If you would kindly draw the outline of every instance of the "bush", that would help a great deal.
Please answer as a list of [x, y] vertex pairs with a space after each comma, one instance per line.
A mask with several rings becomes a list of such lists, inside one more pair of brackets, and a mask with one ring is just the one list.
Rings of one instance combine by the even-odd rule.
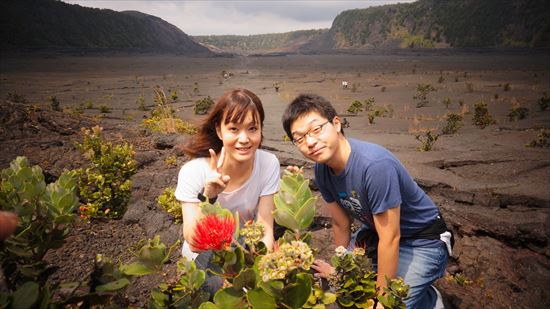
[[362, 102], [358, 100], [354, 100], [348, 108], [347, 110], [348, 112], [357, 115], [355, 114], [359, 114], [358, 113], [363, 111], [363, 104]]
[[104, 104], [99, 106], [99, 111], [104, 114], [107, 113], [111, 113], [111, 109], [106, 105]]
[[546, 111], [550, 105], [550, 96], [544, 94], [544, 96], [540, 98], [537, 102], [539, 106], [541, 111]]
[[435, 90], [437, 89], [430, 84], [418, 84], [417, 87], [417, 91], [415, 96], [413, 96], [413, 99], [416, 103], [416, 107], [419, 108], [426, 106], [429, 102], [427, 98], [427, 95], [431, 92], [437, 91]]
[[[52, 272], [42, 260], [47, 251], [61, 246], [75, 217], [74, 213], [79, 204], [76, 192], [76, 179], [74, 171], [65, 171], [54, 183], [46, 184], [42, 170], [39, 166], [30, 166], [26, 157], [18, 157], [10, 163], [10, 167], [1, 171], [0, 204], [2, 210], [16, 212], [19, 217], [19, 222], [15, 233], [4, 241], [0, 247], [0, 260], [8, 288], [18, 294], [9, 299], [0, 299], [0, 307], [6, 308], [6, 300], [14, 309], [25, 303], [30, 307], [37, 302], [39, 292], [46, 292], [35, 282], [46, 277]], [[16, 297], [24, 292], [31, 292], [24, 298]]]
[[207, 114], [210, 109], [214, 104], [214, 103], [213, 99], [209, 96], [208, 97], [195, 101], [194, 112], [197, 115], [203, 115]]
[[181, 203], [175, 197], [175, 188], [166, 188], [163, 192], [157, 199], [157, 205], [162, 209], [168, 213], [174, 218], [174, 222], [178, 224], [182, 222], [182, 207]]
[[473, 83], [471, 82], [465, 82], [465, 84], [467, 92], [473, 92], [474, 90]]
[[446, 116], [447, 121], [445, 125], [442, 129], [442, 134], [444, 135], [451, 134], [455, 134], [463, 125], [463, 118], [460, 114], [452, 113], [448, 113]]
[[537, 136], [536, 139], [530, 142], [525, 146], [529, 147], [535, 147], [546, 148], [550, 147], [550, 130], [544, 129], [542, 129]]
[[86, 105], [86, 109], [93, 109], [94, 107], [93, 102], [90, 100], [88, 100], [87, 102], [86, 100], [85, 107]]
[[521, 120], [527, 117], [529, 110], [528, 108], [519, 106], [515, 106], [511, 108], [509, 113], [508, 116], [510, 121], [514, 121]]
[[439, 135], [432, 132], [434, 131], [430, 129], [420, 129], [415, 134], [415, 138], [422, 143], [418, 150], [423, 151], [429, 151], [433, 149], [433, 146], [438, 139]]
[[131, 194], [131, 176], [136, 172], [136, 163], [132, 146], [125, 142], [121, 144], [117, 145], [104, 141], [101, 136], [102, 128], [97, 126], [90, 129], [81, 129], [84, 135], [82, 144], [77, 143], [77, 147], [91, 162], [91, 166], [85, 169], [78, 169], [79, 185], [79, 192], [84, 204], [80, 208], [81, 217], [87, 219], [98, 216], [103, 217], [121, 218], [124, 213]]
[[364, 100], [363, 104], [365, 108], [366, 111], [370, 110], [374, 107], [375, 103], [375, 101], [374, 97], [369, 97], [368, 99]]
[[50, 106], [53, 111], [61, 111], [60, 104], [59, 100], [55, 97], [57, 96], [52, 96], [48, 99], [50, 102]]
[[445, 105], [446, 109], [448, 109], [451, 104], [451, 99], [448, 97], [447, 97], [443, 99], [442, 103]]
[[510, 83], [505, 83], [503, 87], [504, 92], [505, 91], [509, 91], [511, 90], [511, 86]]
[[495, 124], [496, 122], [489, 113], [487, 106], [487, 104], [482, 101], [480, 101], [474, 105], [475, 107], [473, 119], [474, 124], [482, 129], [483, 129], [488, 125]]

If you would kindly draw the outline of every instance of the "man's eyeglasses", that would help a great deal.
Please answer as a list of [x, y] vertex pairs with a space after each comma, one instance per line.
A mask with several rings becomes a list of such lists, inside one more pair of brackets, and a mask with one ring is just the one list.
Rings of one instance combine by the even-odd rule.
[[312, 137], [316, 137], [323, 133], [324, 132], [324, 128], [327, 124], [331, 122], [330, 120], [327, 121], [321, 124], [317, 125], [313, 127], [308, 131], [304, 134], [296, 136], [295, 134], [293, 141], [292, 139], [293, 144], [297, 146], [301, 146], [305, 141], [307, 136]]

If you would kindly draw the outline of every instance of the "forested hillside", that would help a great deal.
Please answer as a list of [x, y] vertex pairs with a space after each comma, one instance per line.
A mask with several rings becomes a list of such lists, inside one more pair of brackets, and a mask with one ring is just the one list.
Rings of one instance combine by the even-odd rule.
[[546, 0], [506, 0], [502, 1], [492, 0], [481, 1], [471, 0], [421, 0], [407, 4], [400, 4], [345, 11], [336, 16], [328, 36], [333, 42], [331, 48], [419, 47], [425, 48], [444, 47], [550, 47], [550, 2]]
[[55, 48], [64, 49], [121, 50], [141, 52], [166, 52], [182, 54], [211, 54], [208, 49], [195, 42], [178, 28], [157, 17], [134, 11], [117, 12], [112, 10], [88, 8], [53, 0], [2, 0], [0, 4], [0, 37], [2, 49], [50, 49]]
[[344, 11], [337, 16], [329, 30], [296, 31], [287, 33], [243, 36], [202, 36], [195, 39], [216, 49], [227, 51], [248, 53], [285, 51], [286, 52], [318, 53], [348, 50], [388, 49], [401, 48], [433, 48], [506, 47], [550, 47], [550, 2], [546, 0], [487, 0], [483, 1], [471, 0], [420, 0], [412, 3], [388, 5]]

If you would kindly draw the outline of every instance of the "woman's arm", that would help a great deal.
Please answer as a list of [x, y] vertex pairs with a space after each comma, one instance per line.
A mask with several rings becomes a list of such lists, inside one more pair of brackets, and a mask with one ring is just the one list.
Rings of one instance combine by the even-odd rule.
[[269, 195], [261, 196], [257, 207], [257, 222], [263, 225], [264, 229], [264, 236], [262, 240], [266, 246], [268, 250], [272, 250], [274, 241], [274, 237], [273, 224], [274, 220], [273, 216], [273, 212], [275, 208], [274, 199], [273, 201], [274, 193]]
[[195, 251], [192, 245], [192, 241], [194, 233], [195, 226], [197, 221], [202, 214], [198, 203], [188, 202], [182, 202], [183, 228], [183, 236], [185, 241], [189, 244], [192, 251]]
[[377, 251], [378, 271], [377, 282], [377, 286], [379, 289], [379, 293], [383, 293], [383, 287], [386, 287], [386, 282], [385, 277], [391, 278], [395, 278], [397, 273], [399, 254], [400, 232], [400, 205], [373, 216], [375, 226], [379, 239]]

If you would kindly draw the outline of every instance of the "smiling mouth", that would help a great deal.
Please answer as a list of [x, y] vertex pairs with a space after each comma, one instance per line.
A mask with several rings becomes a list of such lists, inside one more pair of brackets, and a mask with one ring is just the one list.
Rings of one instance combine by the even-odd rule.
[[314, 156], [318, 154], [319, 154], [319, 152], [323, 150], [325, 147], [320, 147], [322, 148], [315, 149], [315, 150], [310, 152], [310, 155]]
[[249, 151], [252, 147], [253, 146], [250, 146], [246, 147], [236, 147], [236, 150], [240, 152], [245, 152]]

